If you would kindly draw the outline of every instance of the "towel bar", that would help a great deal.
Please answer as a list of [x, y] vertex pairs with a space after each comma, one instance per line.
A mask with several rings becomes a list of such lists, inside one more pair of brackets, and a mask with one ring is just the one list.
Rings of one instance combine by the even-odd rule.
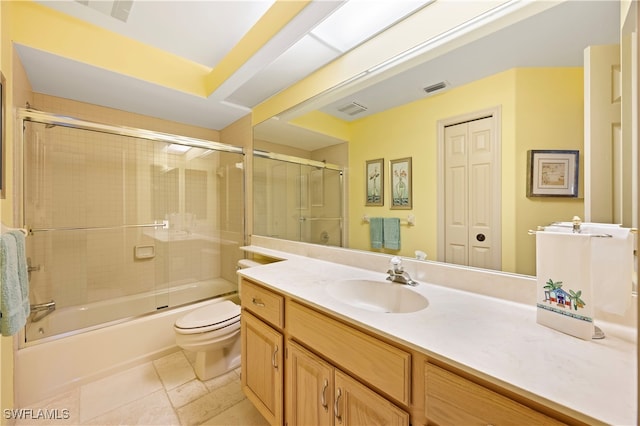
[[154, 223], [152, 224], [126, 225], [113, 226], [95, 227], [72, 227], [50, 228], [37, 228], [35, 229], [29, 228], [29, 235], [38, 232], [61, 231], [67, 231], [90, 230], [108, 230], [130, 228], [139, 228], [150, 227], [159, 228], [157, 227], [167, 228], [167, 225], [164, 223]]
[[[612, 238], [614, 237], [610, 234], [595, 234], [581, 233], [576, 235], [583, 235], [590, 236], [596, 238]], [[544, 227], [540, 226], [539, 226], [537, 230], [528, 230], [528, 235], [534, 235], [538, 232], [541, 231], [545, 231]], [[570, 233], [566, 234], [572, 235], [574, 235]]]
[[[413, 215], [408, 215], [406, 221], [403, 222], [401, 219], [401, 223], [403, 224], [407, 224], [407, 226], [415, 226], [415, 216]], [[362, 216], [362, 221], [365, 223], [369, 223], [370, 221], [370, 217], [366, 214]]]

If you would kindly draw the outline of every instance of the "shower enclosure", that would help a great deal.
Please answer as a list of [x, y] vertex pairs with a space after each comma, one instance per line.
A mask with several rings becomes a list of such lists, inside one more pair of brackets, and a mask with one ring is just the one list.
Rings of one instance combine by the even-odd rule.
[[28, 234], [26, 241], [30, 280], [30, 298], [32, 313], [25, 329], [25, 343], [101, 326], [116, 321], [236, 292], [237, 284], [235, 272], [244, 233], [244, 155], [241, 148], [190, 138], [129, 128], [104, 125], [25, 109], [18, 112], [23, 124], [22, 156], [23, 160], [23, 203], [20, 214]]
[[323, 162], [254, 150], [253, 167], [253, 202], [254, 216], [253, 225], [255, 234], [291, 240], [336, 246], [343, 246], [343, 172], [341, 167]]

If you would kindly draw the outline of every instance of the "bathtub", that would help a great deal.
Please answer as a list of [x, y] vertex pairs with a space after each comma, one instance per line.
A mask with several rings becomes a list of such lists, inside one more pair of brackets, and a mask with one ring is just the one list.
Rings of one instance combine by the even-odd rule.
[[113, 298], [97, 302], [62, 308], [58, 308], [37, 322], [28, 323], [25, 332], [25, 338], [21, 340], [21, 347], [25, 347], [42, 342], [46, 342], [49, 337], [57, 338], [88, 331], [92, 329], [109, 325], [138, 316], [144, 312], [153, 312], [159, 309], [173, 308], [196, 301], [207, 299], [214, 295], [223, 295], [237, 290], [237, 285], [221, 278], [206, 280], [173, 286], [166, 289]]
[[[237, 284], [222, 280], [211, 280], [208, 284], [215, 285], [216, 294], [227, 293], [223, 296], [183, 306], [169, 307], [150, 314], [114, 321], [104, 324], [98, 322], [110, 310], [117, 309], [123, 312], [135, 305], [146, 303], [152, 298], [155, 306], [156, 293], [151, 293], [99, 302], [76, 308], [66, 308], [57, 310], [32, 326], [37, 330], [41, 328], [52, 336], [25, 343], [16, 351], [15, 364], [15, 402], [17, 407], [23, 407], [72, 389], [77, 386], [158, 358], [177, 350], [173, 326], [177, 318], [201, 306], [230, 299], [237, 303]], [[212, 294], [210, 285], [195, 285], [190, 284], [172, 288], [170, 292], [172, 306], [188, 303], [187, 294], [208, 289], [208, 295]], [[58, 333], [75, 315], [76, 321], [97, 323], [80, 330]]]

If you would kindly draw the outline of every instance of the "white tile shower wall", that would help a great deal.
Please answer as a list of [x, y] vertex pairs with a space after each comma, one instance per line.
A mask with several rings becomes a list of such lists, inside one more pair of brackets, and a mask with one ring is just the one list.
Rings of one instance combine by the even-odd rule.
[[[213, 238], [168, 244], [156, 241], [148, 233], [138, 229], [90, 232], [42, 232], [30, 237], [29, 257], [43, 267], [32, 275], [33, 304], [55, 299], [59, 306], [83, 304], [109, 297], [123, 296], [153, 290], [157, 284], [178, 283], [194, 278], [202, 280], [221, 276], [235, 283], [235, 268], [242, 239], [244, 193], [241, 168], [236, 167], [237, 160], [228, 160], [228, 175], [222, 173], [220, 161], [214, 154], [202, 159], [169, 155], [162, 150], [163, 145], [149, 141], [124, 137], [117, 141], [102, 133], [71, 129], [60, 126], [46, 129], [44, 125], [38, 125], [36, 145], [32, 149], [33, 163], [27, 166], [35, 171], [30, 190], [38, 198], [29, 197], [29, 209], [35, 212], [27, 224], [33, 228], [46, 228], [74, 226], [102, 226], [152, 223], [155, 218], [152, 197], [155, 182], [151, 172], [152, 164], [162, 164], [165, 168], [203, 170], [207, 172], [206, 189], [191, 195], [197, 199], [206, 194], [207, 218], [197, 220], [196, 229]], [[219, 140], [219, 132], [35, 93], [32, 105], [41, 110], [98, 122], [112, 123], [211, 140]], [[157, 253], [155, 260], [135, 259], [133, 253], [135, 245], [154, 245]], [[170, 265], [159, 265], [161, 256], [174, 256]], [[43, 158], [57, 162], [56, 168], [42, 165]], [[222, 255], [222, 261], [230, 265], [221, 265], [221, 252], [228, 249], [234, 253]], [[227, 200], [230, 204], [221, 209], [219, 199]], [[216, 238], [225, 241], [222, 247]]]

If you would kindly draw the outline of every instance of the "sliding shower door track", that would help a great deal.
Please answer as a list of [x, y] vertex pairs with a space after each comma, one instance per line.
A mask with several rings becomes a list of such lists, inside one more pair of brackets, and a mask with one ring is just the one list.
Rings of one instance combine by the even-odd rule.
[[96, 227], [70, 227], [48, 228], [35, 228], [35, 229], [27, 227], [26, 228], [29, 234], [40, 232], [63, 231], [71, 231], [94, 230], [109, 230], [129, 228], [139, 228], [156, 227], [166, 228], [166, 224], [162, 223], [154, 223], [152, 224], [145, 224], [123, 225], [112, 226]]

